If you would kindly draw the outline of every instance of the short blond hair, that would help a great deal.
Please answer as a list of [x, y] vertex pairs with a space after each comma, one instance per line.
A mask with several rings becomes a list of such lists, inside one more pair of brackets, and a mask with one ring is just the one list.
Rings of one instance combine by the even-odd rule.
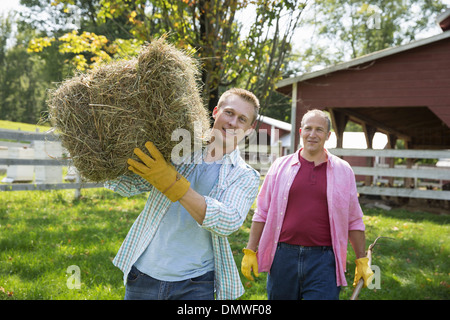
[[234, 95], [238, 96], [247, 102], [253, 105], [254, 106], [255, 116], [252, 122], [252, 124], [255, 122], [258, 116], [260, 107], [259, 99], [251, 92], [247, 90], [239, 88], [231, 88], [223, 93], [220, 98], [217, 105], [219, 109], [221, 108], [224, 102], [229, 96]]

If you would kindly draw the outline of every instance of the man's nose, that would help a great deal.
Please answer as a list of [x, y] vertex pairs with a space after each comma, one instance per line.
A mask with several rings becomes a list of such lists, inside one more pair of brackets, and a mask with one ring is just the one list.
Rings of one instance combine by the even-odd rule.
[[237, 118], [238, 117], [234, 116], [230, 118], [229, 121], [229, 125], [233, 127], [233, 128], [236, 127], [237, 123]]

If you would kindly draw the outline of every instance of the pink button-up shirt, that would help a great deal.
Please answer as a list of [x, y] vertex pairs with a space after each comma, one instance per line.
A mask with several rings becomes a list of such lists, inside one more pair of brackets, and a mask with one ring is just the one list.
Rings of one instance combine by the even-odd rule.
[[[366, 230], [362, 218], [363, 214], [358, 199], [354, 172], [348, 163], [324, 150], [328, 153], [327, 176], [327, 199], [329, 214], [332, 245], [335, 254], [337, 286], [347, 286], [345, 276], [348, 238], [348, 231], [353, 230]], [[260, 240], [257, 254], [258, 260], [258, 268], [260, 272], [270, 271], [284, 218], [288, 200], [289, 191], [293, 181], [301, 165], [299, 159], [297, 151], [296, 153], [276, 159], [269, 170], [266, 176], [257, 198], [257, 208], [252, 220], [256, 222], [264, 222], [265, 224]]]

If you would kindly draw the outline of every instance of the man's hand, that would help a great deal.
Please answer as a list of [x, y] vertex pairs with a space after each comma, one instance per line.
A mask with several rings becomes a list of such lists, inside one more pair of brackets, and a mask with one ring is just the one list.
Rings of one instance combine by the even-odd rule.
[[361, 278], [363, 278], [364, 282], [364, 288], [368, 286], [371, 282], [374, 274], [369, 265], [369, 259], [366, 257], [362, 258], [360, 258], [355, 261], [356, 264], [355, 275], [353, 286], [356, 286]]
[[258, 268], [258, 264], [256, 254], [254, 251], [246, 248], [243, 249], [244, 256], [241, 263], [241, 271], [246, 278], [251, 281], [255, 280], [254, 279], [251, 274], [252, 269], [254, 274], [254, 275], [259, 278]]
[[167, 163], [162, 155], [152, 142], [148, 141], [145, 145], [151, 156], [146, 155], [140, 148], [135, 148], [134, 152], [143, 163], [138, 162], [129, 158], [127, 162], [129, 165], [128, 169], [139, 175], [145, 179], [165, 195], [173, 202], [178, 201], [188, 191], [190, 184], [183, 176], [179, 174], [173, 166], [169, 163]]

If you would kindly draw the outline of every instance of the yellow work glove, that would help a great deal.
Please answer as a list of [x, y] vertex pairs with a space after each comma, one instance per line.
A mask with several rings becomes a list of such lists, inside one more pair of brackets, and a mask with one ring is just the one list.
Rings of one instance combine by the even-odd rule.
[[183, 176], [179, 174], [173, 166], [169, 163], [167, 163], [162, 155], [152, 142], [148, 141], [145, 145], [151, 156], [146, 155], [140, 148], [135, 148], [134, 152], [143, 163], [130, 159], [127, 162], [129, 165], [128, 169], [139, 175], [145, 179], [165, 195], [173, 202], [178, 201], [188, 191], [190, 184]]
[[253, 281], [254, 279], [251, 274], [252, 269], [254, 274], [254, 275], [259, 278], [258, 268], [258, 264], [256, 254], [253, 250], [245, 248], [243, 250], [244, 256], [241, 263], [241, 271], [244, 276], [249, 280]]
[[363, 278], [364, 282], [363, 288], [364, 286], [364, 288], [368, 286], [371, 282], [374, 274], [369, 265], [369, 258], [365, 257], [364, 258], [360, 258], [356, 260], [355, 261], [356, 264], [355, 275], [353, 286], [356, 286], [360, 279]]

